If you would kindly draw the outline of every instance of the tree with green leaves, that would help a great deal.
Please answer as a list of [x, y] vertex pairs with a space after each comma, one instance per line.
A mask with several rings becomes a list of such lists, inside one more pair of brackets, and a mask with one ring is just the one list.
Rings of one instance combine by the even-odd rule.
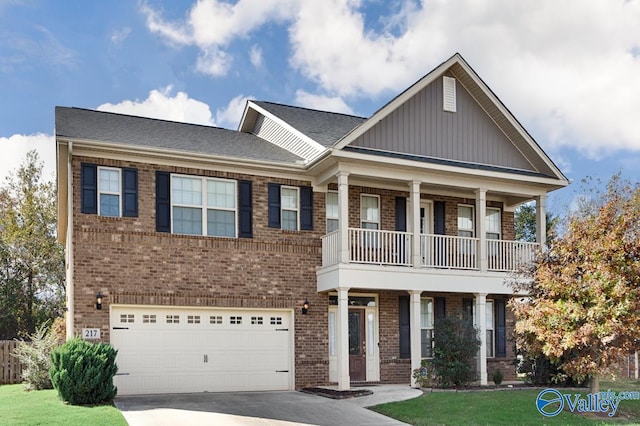
[[[534, 204], [523, 204], [516, 209], [514, 217], [515, 239], [519, 241], [532, 242], [536, 242], [536, 212]], [[546, 212], [546, 236], [547, 242], [551, 242], [556, 236], [559, 217], [554, 215], [550, 212]]]
[[57, 217], [55, 184], [51, 181], [43, 181], [42, 175], [43, 165], [36, 151], [30, 151], [21, 165], [7, 179], [5, 184], [0, 189], [0, 292], [0, 340], [26, 336], [33, 333], [40, 324], [62, 315], [64, 304], [64, 260], [63, 247], [56, 241], [56, 223]]
[[640, 186], [621, 181], [620, 176], [614, 176], [604, 191], [594, 190], [591, 197], [567, 219], [566, 232], [552, 241], [547, 251], [541, 252], [530, 270], [514, 284], [516, 292], [528, 294], [526, 298], [514, 298], [510, 303], [515, 312], [518, 344], [530, 353], [543, 353], [568, 376], [578, 382], [589, 379], [591, 393], [599, 392], [599, 380], [618, 359], [630, 351], [639, 349], [640, 323]]

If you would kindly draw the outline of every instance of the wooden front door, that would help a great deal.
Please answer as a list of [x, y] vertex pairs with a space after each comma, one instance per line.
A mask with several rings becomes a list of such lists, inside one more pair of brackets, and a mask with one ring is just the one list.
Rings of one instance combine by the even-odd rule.
[[365, 309], [349, 309], [348, 321], [349, 323], [349, 372], [351, 381], [366, 381], [366, 350], [365, 327]]

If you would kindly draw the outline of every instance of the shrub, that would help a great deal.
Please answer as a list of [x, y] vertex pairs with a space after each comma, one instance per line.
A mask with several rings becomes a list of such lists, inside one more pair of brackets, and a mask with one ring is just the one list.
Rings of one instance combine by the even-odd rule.
[[448, 317], [435, 320], [435, 327], [436, 331], [434, 342], [434, 355], [432, 361], [432, 365], [435, 372], [435, 376], [442, 387], [458, 387], [467, 385], [475, 376], [474, 358], [478, 352], [480, 344], [476, 331], [469, 319], [463, 319], [462, 315], [453, 315]]
[[22, 377], [24, 385], [26, 390], [34, 390], [51, 389], [52, 385], [49, 374], [50, 364], [50, 355], [54, 347], [58, 344], [57, 337], [54, 333], [47, 329], [46, 323], [39, 326], [34, 333], [29, 336], [30, 341], [19, 341], [16, 349], [13, 354], [23, 364]]
[[493, 381], [495, 385], [499, 385], [502, 383], [503, 379], [503, 374], [501, 370], [502, 369], [498, 369], [494, 371], [493, 376]]
[[431, 371], [432, 369], [427, 360], [423, 359], [421, 361], [421, 367], [414, 370], [412, 375], [416, 382], [420, 387], [425, 388], [431, 386], [432, 382]]
[[107, 403], [111, 402], [117, 393], [117, 389], [113, 384], [113, 377], [117, 371], [117, 367], [115, 363], [117, 352], [114, 348], [107, 344], [101, 343], [90, 343], [78, 338], [74, 338], [53, 351], [51, 355], [52, 366], [50, 372], [53, 385], [62, 399], [67, 402], [74, 405], [83, 405]]

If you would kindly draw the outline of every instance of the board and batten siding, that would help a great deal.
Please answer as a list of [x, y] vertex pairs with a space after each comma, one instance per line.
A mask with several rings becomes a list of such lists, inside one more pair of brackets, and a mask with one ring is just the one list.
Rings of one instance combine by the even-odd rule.
[[441, 76], [386, 117], [379, 123], [349, 145], [353, 146], [458, 161], [532, 171], [537, 171], [518, 149], [505, 135], [461, 84], [456, 81], [457, 112], [448, 112], [443, 110], [443, 80]]

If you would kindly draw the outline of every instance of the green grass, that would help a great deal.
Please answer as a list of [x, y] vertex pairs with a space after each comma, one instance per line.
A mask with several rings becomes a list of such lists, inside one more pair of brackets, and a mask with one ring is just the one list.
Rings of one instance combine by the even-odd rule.
[[[565, 405], [565, 411], [554, 417], [544, 417], [536, 410], [536, 399], [540, 389], [507, 389], [491, 391], [450, 392], [432, 392], [411, 400], [380, 405], [372, 410], [413, 425], [587, 425], [626, 424], [640, 424], [640, 400], [621, 400], [615, 417], [611, 418], [591, 415], [587, 416], [571, 413]], [[640, 381], [622, 381], [610, 382], [601, 382], [601, 391], [610, 389], [615, 391], [628, 390], [640, 391]], [[584, 396], [588, 393], [588, 388], [576, 391]], [[557, 388], [562, 393], [566, 393], [561, 388]]]
[[46, 390], [26, 392], [23, 385], [1, 385], [0, 390], [0, 424], [15, 425], [58, 425], [71, 426], [76, 425], [107, 426], [127, 426], [127, 423], [118, 409], [111, 405], [95, 406], [74, 406], [66, 404], [60, 400], [55, 390]]

